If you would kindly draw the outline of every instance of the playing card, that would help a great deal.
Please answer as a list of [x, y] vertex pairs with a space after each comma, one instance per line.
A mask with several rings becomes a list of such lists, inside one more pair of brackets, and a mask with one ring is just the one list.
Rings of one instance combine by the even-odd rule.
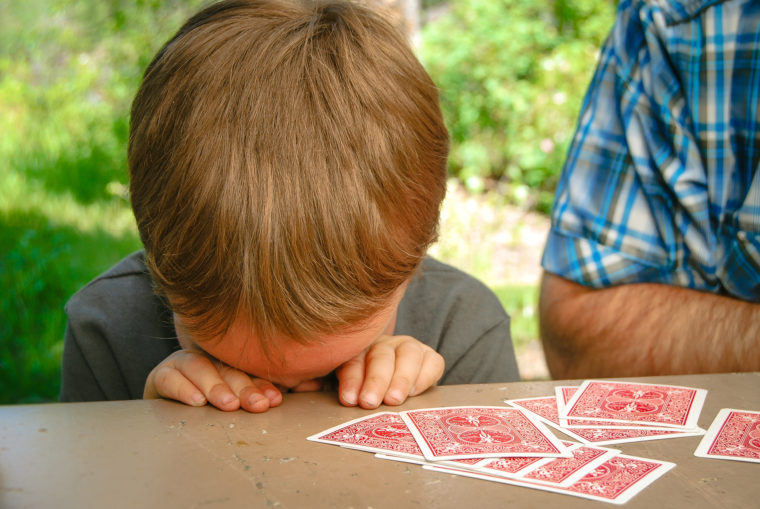
[[504, 407], [465, 407], [447, 407], [405, 411], [400, 414], [420, 447], [425, 458], [432, 461], [465, 458], [484, 457], [519, 456], [539, 456], [554, 457], [567, 456], [566, 448], [538, 421], [533, 420], [519, 409]]
[[459, 468], [486, 472], [495, 475], [515, 477], [532, 470], [539, 466], [556, 459], [551, 457], [511, 457], [489, 458], [469, 458], [453, 460], [433, 461], [428, 461], [423, 458], [419, 459], [380, 453], [376, 453], [375, 457], [381, 459], [392, 460], [420, 465], [450, 466], [455, 468]]
[[559, 413], [560, 419], [591, 419], [601, 421], [659, 425], [665, 427], [695, 429], [706, 394], [705, 390], [685, 387], [627, 382], [586, 380]]
[[553, 460], [555, 458], [537, 457], [513, 457], [511, 458], [488, 458], [482, 462], [476, 465], [474, 469], [480, 471], [494, 475], [501, 476], [517, 477], [545, 463]]
[[520, 477], [526, 480], [560, 486], [569, 486], [583, 477], [608, 460], [621, 452], [617, 450], [590, 446], [579, 444], [570, 444], [568, 450], [572, 453], [572, 458], [554, 458], [524, 473]]
[[643, 427], [638, 429], [621, 429], [597, 428], [594, 427], [590, 428], [584, 428], [562, 429], [562, 432], [586, 444], [601, 445], [608, 445], [644, 441], [695, 436], [703, 435], [706, 432], [700, 428], [685, 430], [678, 430], [674, 429], [668, 430], [656, 430], [647, 429]]
[[760, 412], [754, 411], [725, 408], [721, 409], [698, 446], [694, 454], [699, 457], [725, 459], [760, 463]]
[[423, 459], [422, 452], [406, 425], [396, 412], [381, 412], [353, 420], [308, 437], [308, 440], [342, 446], [348, 448], [372, 452], [390, 453], [410, 458]]
[[505, 403], [515, 408], [519, 408], [528, 412], [546, 424], [560, 426], [558, 415], [558, 402], [555, 397], [549, 396], [547, 397], [540, 397], [504, 400]]
[[601, 445], [608, 445], [632, 442], [691, 436], [703, 435], [705, 431], [699, 428], [687, 431], [668, 428], [646, 426], [628, 426], [621, 428], [599, 428], [594, 426], [586, 428], [566, 428], [560, 425], [557, 408], [563, 403], [558, 391], [557, 397], [530, 398], [522, 400], [504, 400], [507, 404], [519, 408], [571, 438], [586, 444]]
[[625, 503], [669, 470], [676, 464], [662, 461], [623, 455], [618, 455], [611, 458], [577, 481], [570, 485], [565, 487], [542, 484], [526, 480], [492, 475], [482, 472], [431, 465], [424, 465], [425, 469], [498, 482], [575, 496], [609, 503], [620, 504]]
[[421, 454], [418, 458], [382, 453], [375, 453], [376, 458], [420, 465], [432, 464], [436, 464], [444, 466], [450, 466], [458, 468], [466, 468], [464, 469], [476, 468], [478, 464], [490, 461], [492, 458], [469, 458], [431, 462], [427, 461]]
[[[581, 428], [585, 429], [594, 428], [617, 429], [640, 429], [645, 426], [647, 429], [656, 430], [671, 431], [672, 428], [645, 423], [630, 424], [605, 421], [590, 420], [570, 419], [558, 417], [559, 424], [562, 428], [567, 429]], [[563, 410], [566, 402], [570, 400], [578, 389], [578, 386], [555, 386], [556, 404], [559, 412], [561, 407]]]

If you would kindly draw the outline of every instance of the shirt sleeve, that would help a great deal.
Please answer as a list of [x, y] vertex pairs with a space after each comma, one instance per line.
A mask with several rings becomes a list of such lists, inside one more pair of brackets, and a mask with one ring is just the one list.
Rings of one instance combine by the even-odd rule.
[[152, 291], [152, 284], [139, 255], [135, 254], [119, 263], [107, 273], [97, 278], [74, 295], [66, 305], [67, 321], [62, 362], [61, 401], [85, 401], [141, 399], [148, 373], [159, 363], [179, 347], [171, 318], [171, 312]]
[[65, 334], [62, 365], [62, 380], [59, 398], [61, 402], [90, 401], [106, 400], [105, 395], [97, 382], [93, 372], [83, 355], [71, 327], [67, 324]]
[[[547, 271], [584, 285], [597, 288], [632, 282], [655, 282], [699, 286], [687, 264], [694, 253], [709, 258], [715, 238], [710, 222], [706, 178], [700, 150], [694, 134], [688, 101], [662, 39], [669, 29], [664, 14], [654, 6], [640, 2], [623, 1], [620, 6], [616, 23], [602, 49], [599, 62], [583, 104], [577, 128], [559, 182], [552, 214], [552, 224], [541, 263]], [[716, 282], [702, 282], [706, 287]]]
[[128, 388], [115, 357], [109, 346], [103, 330], [98, 323], [96, 313], [89, 313], [83, 305], [75, 301], [67, 306], [69, 320], [66, 326], [66, 333], [63, 344], [63, 357], [61, 367], [61, 389], [60, 400], [65, 402], [78, 401], [94, 401], [131, 399]]

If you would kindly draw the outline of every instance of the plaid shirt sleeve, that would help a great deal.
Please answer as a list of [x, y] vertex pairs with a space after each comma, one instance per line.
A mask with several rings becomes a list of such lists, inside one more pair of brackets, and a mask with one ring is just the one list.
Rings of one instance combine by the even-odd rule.
[[760, 2], [753, 0], [698, 1], [621, 0], [616, 23], [601, 52], [600, 60], [583, 105], [577, 128], [561, 176], [552, 213], [552, 224], [541, 264], [549, 272], [584, 285], [597, 288], [636, 282], [656, 282], [724, 294], [751, 301], [760, 301], [760, 177], [757, 170], [760, 159]]

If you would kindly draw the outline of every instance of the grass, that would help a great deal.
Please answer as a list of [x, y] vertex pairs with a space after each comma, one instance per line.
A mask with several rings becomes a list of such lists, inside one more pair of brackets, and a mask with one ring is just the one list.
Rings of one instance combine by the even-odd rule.
[[59, 389], [62, 342], [66, 319], [63, 306], [70, 295], [125, 254], [138, 248], [139, 241], [132, 223], [131, 211], [120, 197], [83, 205], [70, 193], [59, 194], [46, 190], [42, 182], [27, 178], [15, 167], [0, 176], [0, 245], [5, 246], [0, 253], [0, 285], [4, 290], [0, 300], [0, 338], [4, 345], [0, 352], [0, 404], [38, 402], [56, 400]]
[[55, 134], [48, 131], [50, 125], [39, 125], [29, 116], [18, 117], [16, 126], [4, 126], [6, 144], [0, 147], [0, 155], [5, 165], [0, 172], [0, 284], [4, 291], [0, 297], [0, 343], [0, 404], [51, 401], [57, 399], [60, 383], [60, 363], [66, 318], [63, 306], [69, 297], [92, 278], [129, 252], [139, 248], [139, 242], [130, 208], [124, 196], [121, 182], [126, 180], [126, 159], [116, 141], [106, 144], [93, 143], [99, 138], [97, 132], [83, 134], [91, 143], [80, 143], [64, 129]]

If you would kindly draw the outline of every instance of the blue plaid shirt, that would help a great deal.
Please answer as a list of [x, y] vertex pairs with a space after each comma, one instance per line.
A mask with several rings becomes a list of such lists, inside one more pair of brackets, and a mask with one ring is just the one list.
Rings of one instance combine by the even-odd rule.
[[599, 288], [634, 282], [656, 282], [724, 294], [751, 301], [760, 301], [760, 119], [760, 0], [699, 1], [621, 0], [615, 25], [601, 52], [600, 61], [586, 97], [558, 187], [552, 215], [552, 226], [541, 263], [547, 271], [584, 285]]

